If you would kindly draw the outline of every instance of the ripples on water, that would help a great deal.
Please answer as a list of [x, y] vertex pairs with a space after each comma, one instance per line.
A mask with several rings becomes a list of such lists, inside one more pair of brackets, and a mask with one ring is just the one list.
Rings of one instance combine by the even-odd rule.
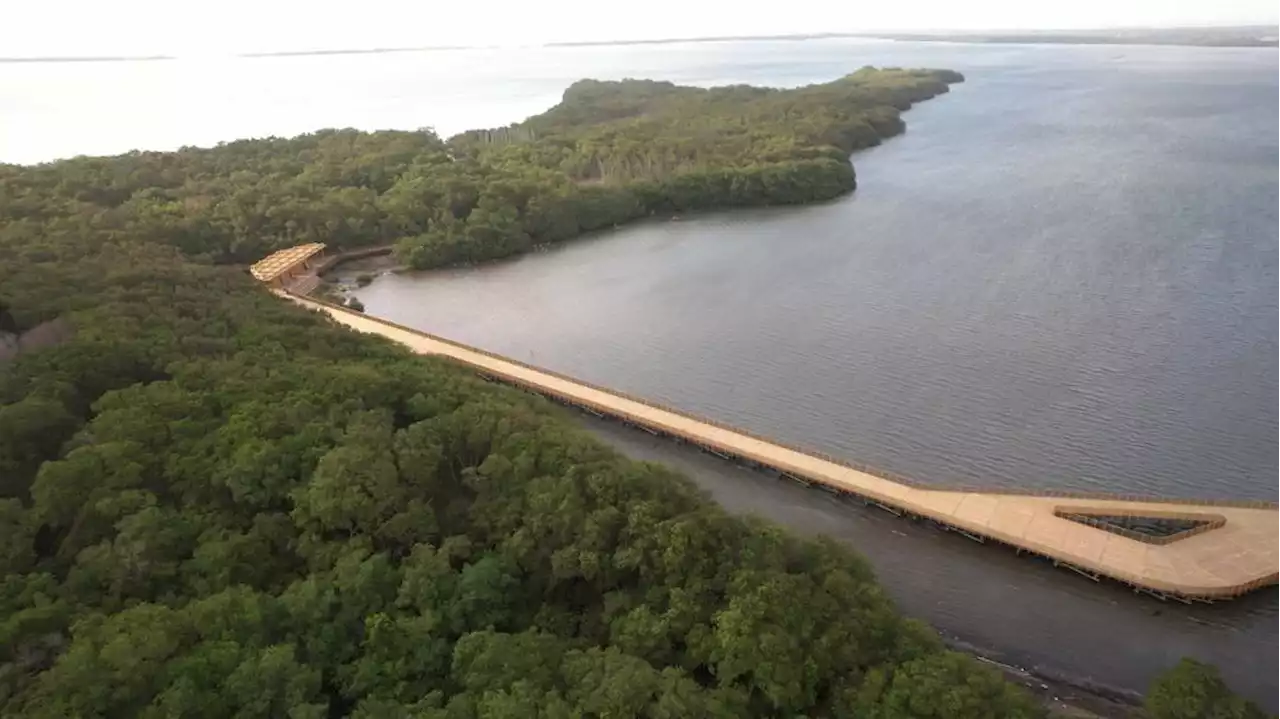
[[[969, 82], [907, 114], [908, 134], [854, 158], [861, 186], [854, 195], [823, 206], [707, 215], [631, 227], [510, 262], [476, 269], [383, 277], [358, 293], [369, 312], [747, 428], [935, 483], [1126, 492], [1168, 496], [1277, 499], [1277, 61], [1271, 51], [1164, 48], [907, 46], [826, 45], [824, 53], [779, 56], [774, 83], [824, 78], [865, 63], [943, 66], [965, 71]], [[670, 449], [609, 435], [614, 444], [686, 467], [726, 506], [841, 537], [869, 555], [903, 608], [959, 636], [1033, 664], [1135, 690], [1184, 653], [1220, 663], [1234, 685], [1275, 709], [1276, 596], [1274, 590], [1225, 606], [1192, 609], [1158, 604], [1000, 554], [829, 505], [828, 499], [735, 476], [730, 480]], [[719, 78], [769, 83], [769, 68], [733, 64], [750, 49], [722, 50], [724, 66], [695, 73], [633, 73], [709, 84]]]

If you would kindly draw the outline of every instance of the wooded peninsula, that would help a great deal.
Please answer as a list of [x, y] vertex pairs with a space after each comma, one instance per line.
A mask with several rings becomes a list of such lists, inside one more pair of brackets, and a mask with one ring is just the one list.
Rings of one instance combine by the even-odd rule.
[[[338, 249], [394, 243], [399, 256], [418, 267], [494, 259], [640, 217], [721, 207], [812, 202], [835, 197], [855, 187], [849, 153], [902, 131], [901, 111], [962, 79], [949, 71], [864, 69], [835, 82], [787, 91], [744, 87], [697, 89], [650, 81], [576, 82], [556, 108], [511, 127], [465, 133], [446, 142], [430, 131], [369, 133], [348, 130], [27, 166], [0, 166], [0, 663], [0, 714], [7, 717], [164, 717], [419, 718], [800, 716], [975, 719], [1042, 716], [1040, 702], [990, 668], [945, 648], [932, 629], [898, 614], [861, 558], [835, 542], [801, 540], [768, 523], [731, 517], [674, 471], [621, 456], [578, 430], [569, 415], [538, 397], [485, 382], [461, 367], [351, 332], [267, 293], [242, 267], [277, 248], [317, 241]], [[1146, 712], [1154, 719], [1262, 716], [1228, 689], [1212, 668], [1186, 660], [1152, 688]]]

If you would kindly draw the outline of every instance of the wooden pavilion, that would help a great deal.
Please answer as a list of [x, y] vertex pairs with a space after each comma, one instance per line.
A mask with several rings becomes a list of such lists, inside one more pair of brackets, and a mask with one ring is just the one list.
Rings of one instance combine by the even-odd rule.
[[314, 275], [316, 271], [323, 261], [326, 245], [322, 243], [310, 243], [279, 250], [250, 266], [250, 274], [256, 279], [273, 287], [285, 289], [296, 280]]

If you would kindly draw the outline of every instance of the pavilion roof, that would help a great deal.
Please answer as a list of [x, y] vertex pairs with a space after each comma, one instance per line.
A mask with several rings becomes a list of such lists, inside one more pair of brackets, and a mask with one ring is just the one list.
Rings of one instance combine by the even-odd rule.
[[250, 266], [250, 274], [260, 281], [267, 282], [273, 280], [286, 272], [293, 267], [324, 250], [326, 245], [322, 243], [310, 243], [279, 250]]

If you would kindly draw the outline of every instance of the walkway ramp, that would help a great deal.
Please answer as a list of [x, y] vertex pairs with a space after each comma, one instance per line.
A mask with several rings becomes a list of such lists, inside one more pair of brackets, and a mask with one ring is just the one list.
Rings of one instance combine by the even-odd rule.
[[709, 419], [699, 418], [637, 398], [321, 301], [276, 291], [280, 296], [326, 314], [341, 325], [394, 340], [419, 353], [448, 357], [496, 379], [701, 446], [711, 451], [768, 467], [803, 482], [857, 497], [896, 513], [925, 518], [979, 541], [996, 541], [1052, 560], [1092, 578], [1108, 577], [1157, 596], [1190, 600], [1213, 600], [1233, 597], [1277, 582], [1280, 557], [1277, 506], [1262, 502], [1185, 501], [1063, 494], [939, 489], [921, 485], [808, 450], [763, 438]]

